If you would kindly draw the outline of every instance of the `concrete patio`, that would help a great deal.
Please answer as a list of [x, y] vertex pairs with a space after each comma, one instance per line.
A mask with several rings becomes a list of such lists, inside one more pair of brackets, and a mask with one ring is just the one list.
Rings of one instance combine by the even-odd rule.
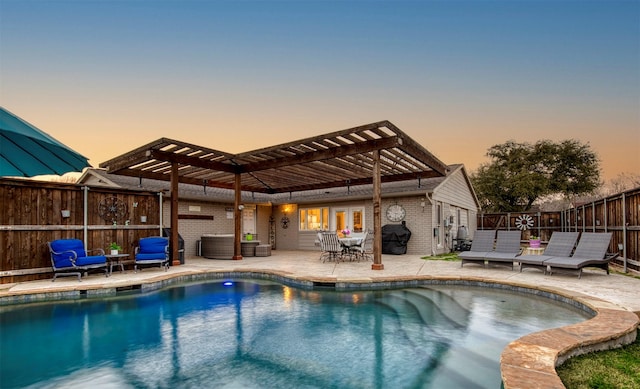
[[46, 280], [0, 285], [0, 305], [24, 301], [59, 298], [69, 293], [97, 294], [144, 285], [156, 285], [168, 282], [172, 278], [216, 272], [235, 273], [253, 272], [273, 275], [295, 282], [315, 282], [351, 285], [407, 282], [411, 280], [464, 280], [492, 284], [499, 283], [515, 288], [532, 288], [578, 301], [599, 313], [593, 319], [570, 326], [531, 334], [514, 341], [502, 352], [501, 369], [505, 388], [541, 388], [564, 387], [555, 372], [555, 367], [571, 356], [594, 350], [606, 349], [629, 343], [635, 339], [640, 313], [640, 279], [620, 274], [607, 275], [603, 270], [587, 269], [579, 280], [576, 275], [560, 274], [546, 275], [535, 269], [526, 269], [523, 273], [503, 267], [487, 268], [471, 264], [461, 268], [458, 261], [423, 260], [419, 256], [405, 255], [399, 256], [383, 255], [384, 270], [371, 270], [371, 262], [323, 262], [319, 260], [319, 252], [274, 250], [270, 257], [248, 257], [240, 261], [203, 259], [199, 257], [187, 258], [184, 265], [173, 266], [166, 272], [156, 268], [148, 268], [135, 273], [131, 269], [124, 272], [116, 271], [108, 278], [98, 274], [89, 275], [80, 282], [74, 277], [59, 278], [54, 282]]

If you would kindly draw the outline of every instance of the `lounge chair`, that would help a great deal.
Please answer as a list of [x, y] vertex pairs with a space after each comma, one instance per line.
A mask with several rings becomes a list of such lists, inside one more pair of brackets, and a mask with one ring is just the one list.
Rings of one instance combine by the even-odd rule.
[[458, 255], [461, 260], [461, 267], [466, 263], [476, 263], [484, 266], [487, 253], [493, 251], [496, 232], [495, 230], [476, 230], [471, 245], [471, 250], [460, 252]]
[[135, 257], [134, 272], [137, 272], [139, 266], [141, 267], [158, 265], [160, 268], [164, 267], [166, 272], [168, 270], [169, 262], [169, 256], [168, 249], [169, 243], [168, 239], [164, 237], [155, 236], [153, 237], [140, 238], [139, 244], [135, 249]]
[[539, 269], [546, 273], [546, 266], [543, 262], [554, 257], [570, 257], [578, 239], [579, 232], [553, 232], [547, 246], [541, 255], [522, 255], [517, 258], [517, 260], [520, 264], [520, 272], [526, 268], [534, 268]]
[[522, 250], [520, 245], [521, 241], [521, 230], [516, 230], [514, 231], [498, 231], [495, 250], [487, 253], [485, 259], [488, 265], [506, 266], [511, 268], [513, 271], [514, 262], [521, 253]]
[[582, 269], [586, 267], [596, 267], [605, 270], [609, 275], [609, 262], [618, 256], [618, 253], [608, 255], [607, 251], [611, 239], [612, 233], [582, 233], [577, 247], [574, 253], [571, 257], [553, 257], [543, 262], [548, 269], [550, 275], [555, 271], [576, 271], [581, 279]]
[[[91, 270], [97, 270], [104, 269], [106, 277], [109, 275], [107, 267], [107, 259], [104, 254], [104, 250], [100, 248], [86, 251], [83, 242], [78, 239], [58, 239], [48, 243], [54, 275], [52, 282], [59, 276], [77, 276], [80, 282], [83, 274], [87, 274]], [[87, 255], [94, 252], [98, 255]]]

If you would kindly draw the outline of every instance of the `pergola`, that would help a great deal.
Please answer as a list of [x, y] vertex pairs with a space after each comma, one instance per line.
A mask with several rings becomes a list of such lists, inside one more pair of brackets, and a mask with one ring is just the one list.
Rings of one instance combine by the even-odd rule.
[[231, 154], [171, 139], [162, 138], [100, 164], [109, 173], [145, 178], [171, 181], [171, 232], [170, 241], [175, 265], [178, 257], [178, 183], [185, 183], [235, 190], [234, 220], [235, 224], [234, 259], [241, 259], [241, 230], [240, 207], [242, 191], [276, 194], [336, 187], [373, 184], [374, 234], [374, 261], [371, 269], [379, 270], [384, 269], [381, 258], [382, 247], [381, 234], [381, 183], [444, 176], [447, 172], [446, 165], [389, 121], [383, 121], [238, 154]]

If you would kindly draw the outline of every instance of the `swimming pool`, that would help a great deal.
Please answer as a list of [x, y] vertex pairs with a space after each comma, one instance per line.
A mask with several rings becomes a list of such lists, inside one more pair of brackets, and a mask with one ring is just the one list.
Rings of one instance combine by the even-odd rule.
[[445, 387], [500, 388], [499, 356], [509, 342], [527, 333], [582, 321], [591, 316], [582, 310], [544, 298], [494, 289], [451, 285], [429, 286], [395, 290], [344, 292], [298, 289], [264, 280], [215, 281], [175, 286], [152, 293], [6, 307], [0, 312], [0, 388], [29, 387], [162, 388], [222, 387], [229, 388], [440, 388]]

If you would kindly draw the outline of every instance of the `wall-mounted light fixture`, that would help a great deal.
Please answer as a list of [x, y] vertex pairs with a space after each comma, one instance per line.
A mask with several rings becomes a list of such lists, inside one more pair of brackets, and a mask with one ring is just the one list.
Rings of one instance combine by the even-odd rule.
[[596, 220], [595, 222], [597, 223], [595, 224], [599, 226], [600, 224], [600, 220]]
[[141, 218], [140, 219], [141, 223], [146, 223], [147, 221], [147, 216], [143, 215], [139, 217]]
[[243, 204], [240, 204], [238, 207], [238, 208], [241, 212], [245, 207]]
[[62, 218], [69, 218], [70, 216], [70, 210], [61, 210], [61, 214]]
[[420, 201], [420, 205], [422, 208], [422, 212], [424, 212], [426, 204], [425, 198], [421, 198]]
[[618, 248], [621, 253], [624, 249], [624, 244], [622, 243], [618, 243]]

